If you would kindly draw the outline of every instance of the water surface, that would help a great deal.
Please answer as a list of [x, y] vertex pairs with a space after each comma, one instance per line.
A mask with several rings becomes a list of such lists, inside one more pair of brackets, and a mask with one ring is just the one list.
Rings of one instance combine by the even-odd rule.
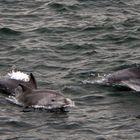
[[100, 76], [121, 69], [139, 65], [140, 39], [140, 1], [138, 0], [84, 0], [32, 0], [28, 1], [20, 0], [0, 0], [0, 75], [4, 75], [14, 67], [27, 73], [32, 72], [35, 76], [40, 87], [45, 87], [61, 91], [66, 96], [74, 100], [76, 104], [76, 108], [71, 109], [69, 113], [65, 114], [50, 113], [44, 112], [22, 112], [22, 108], [5, 101], [5, 96], [0, 93], [0, 135], [2, 140], [57, 140], [112, 140], [140, 140], [140, 94], [132, 91], [123, 91], [117, 90], [112, 87], [108, 87], [98, 84], [94, 84], [94, 80]]

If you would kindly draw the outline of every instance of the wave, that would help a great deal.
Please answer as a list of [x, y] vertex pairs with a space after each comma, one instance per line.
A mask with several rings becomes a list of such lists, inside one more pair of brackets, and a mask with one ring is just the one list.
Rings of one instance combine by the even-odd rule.
[[5, 27], [1, 28], [0, 29], [0, 34], [9, 35], [20, 35], [21, 33], [22, 32], [18, 31]]
[[53, 2], [49, 4], [49, 7], [58, 11], [69, 11], [73, 10], [71, 11], [76, 10], [80, 8], [78, 4], [68, 5], [67, 5], [63, 3], [64, 4], [60, 3]]
[[43, 34], [46, 33], [63, 33], [67, 32], [80, 31], [82, 28], [75, 27], [77, 28], [68, 26], [61, 26], [63, 25], [58, 26], [54, 25], [56, 26], [48, 27], [43, 27], [32, 30], [32, 32], [35, 32]]
[[92, 49], [96, 54], [96, 49], [95, 51], [96, 48], [93, 44], [89, 43], [80, 44], [76, 43], [69, 43], [62, 45], [58, 46], [59, 50], [64, 50], [62, 49], [71, 50], [75, 50], [73, 51], [78, 50], [87, 50]]

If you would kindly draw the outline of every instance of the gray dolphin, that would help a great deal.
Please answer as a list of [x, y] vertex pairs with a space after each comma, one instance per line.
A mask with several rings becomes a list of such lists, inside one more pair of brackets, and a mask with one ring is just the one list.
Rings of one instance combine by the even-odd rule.
[[15, 89], [17, 88], [19, 84], [25, 84], [25, 85], [35, 89], [37, 89], [37, 86], [36, 81], [32, 73], [30, 73], [30, 80], [27, 82], [21, 81], [23, 80], [9, 79], [11, 78], [7, 79], [0, 79], [0, 91], [5, 93], [9, 95], [14, 94], [15, 93]]
[[111, 84], [121, 84], [130, 88], [131, 89], [132, 89], [136, 91], [140, 91], [140, 68], [138, 67], [134, 67], [132, 68], [124, 69], [113, 73], [108, 76], [107, 78], [107, 82]]
[[65, 107], [74, 106], [74, 102], [73, 102], [68, 98], [64, 97], [64, 95], [55, 91], [46, 89], [33, 89], [22, 84], [19, 84], [19, 86], [16, 91], [17, 91], [16, 93], [16, 97], [17, 101], [23, 105], [25, 107], [36, 107], [34, 106], [46, 107], [48, 109], [57, 108], [61, 108]]

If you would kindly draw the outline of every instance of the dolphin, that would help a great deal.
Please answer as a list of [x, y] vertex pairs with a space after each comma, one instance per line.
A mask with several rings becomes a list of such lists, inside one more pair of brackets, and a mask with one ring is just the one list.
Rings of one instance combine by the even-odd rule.
[[110, 84], [118, 84], [123, 85], [131, 89], [136, 91], [140, 91], [140, 67], [131, 67], [133, 68], [129, 68], [121, 70], [118, 71], [108, 75], [107, 78], [107, 82]]
[[26, 82], [22, 80], [11, 79], [9, 78], [4, 79], [0, 79], [0, 91], [9, 95], [11, 95], [15, 94], [15, 90], [18, 86], [20, 84], [25, 84], [25, 85], [34, 89], [37, 89], [37, 84], [35, 79], [32, 73], [30, 73], [30, 78], [28, 82]]
[[19, 85], [16, 91], [16, 95], [15, 97], [19, 103], [23, 105], [23, 106], [27, 108], [28, 107], [38, 107], [36, 106], [49, 109], [60, 108], [70, 107], [74, 106], [74, 102], [71, 99], [64, 97], [64, 95], [58, 92], [52, 90], [44, 89], [35, 89], [34, 87], [34, 89], [27, 86], [23, 84], [19, 84]]

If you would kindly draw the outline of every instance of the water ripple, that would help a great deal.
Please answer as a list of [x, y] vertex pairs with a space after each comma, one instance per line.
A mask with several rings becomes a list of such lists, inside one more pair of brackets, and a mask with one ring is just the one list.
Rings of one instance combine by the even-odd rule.
[[10, 36], [10, 35], [15, 36], [17, 36], [21, 34], [23, 32], [18, 31], [5, 27], [1, 28], [0, 29], [0, 33], [1, 35], [5, 35]]
[[63, 3], [59, 3], [53, 2], [49, 4], [50, 7], [58, 11], [64, 12], [69, 11], [79, 10], [79, 5], [78, 4], [68, 5]]
[[1, 92], [0, 99], [0, 108], [1, 112], [0, 121], [1, 127], [0, 129], [1, 139], [17, 139], [21, 140], [26, 139], [40, 140], [51, 139], [69, 140], [84, 139], [88, 140], [92, 139], [99, 140], [125, 139], [130, 140], [134, 139], [139, 140], [139, 117], [140, 115], [139, 110], [140, 106], [139, 101], [139, 93], [128, 91], [117, 90], [112, 87], [103, 85], [106, 74], [125, 68], [140, 65], [139, 58], [140, 18], [139, 19], [140, 8], [140, 2], [137, 0], [134, 1], [122, 0], [115, 1], [111, 0], [73, 0], [69, 1], [61, 0], [46, 0], [32, 0], [28, 1], [20, 0], [2, 0], [0, 6], [1, 13], [0, 14], [0, 75], [2, 76], [14, 66], [21, 70], [34, 73], [40, 88], [44, 87], [61, 91], [67, 96], [75, 101], [76, 107], [67, 114], [58, 114], [43, 112], [21, 112], [22, 110], [19, 106], [13, 105], [5, 101], [5, 97]]

